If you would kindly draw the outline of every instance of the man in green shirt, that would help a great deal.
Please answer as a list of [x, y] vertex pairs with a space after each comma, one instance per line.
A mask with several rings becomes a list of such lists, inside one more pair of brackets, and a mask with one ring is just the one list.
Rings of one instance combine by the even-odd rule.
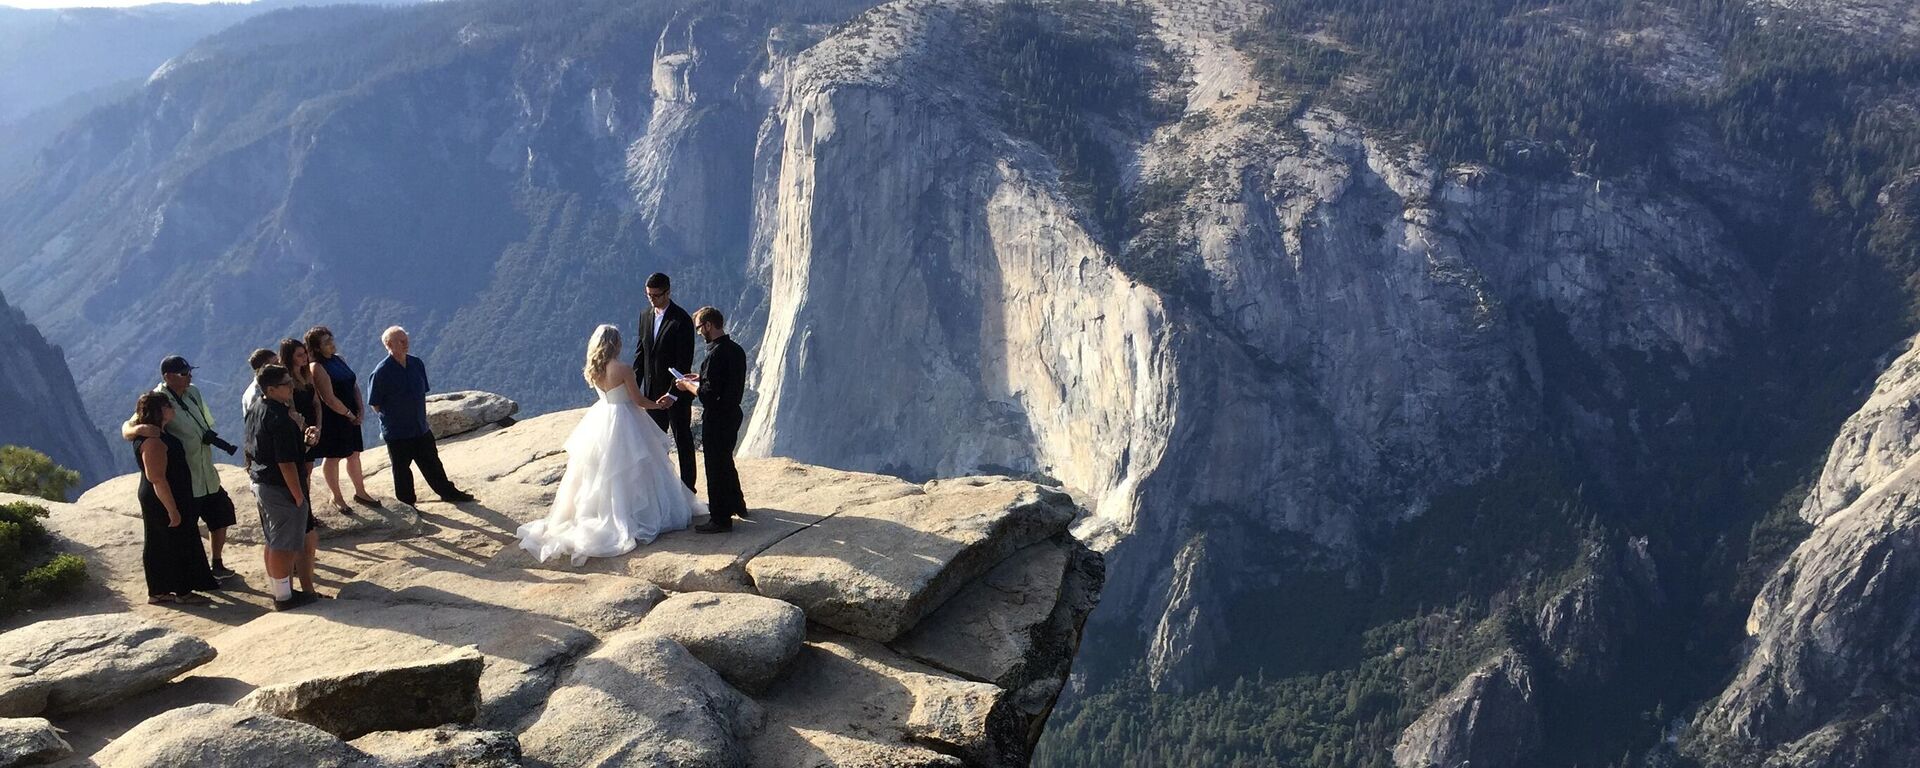
[[[199, 390], [192, 384], [194, 368], [183, 357], [176, 355], [165, 358], [161, 365], [162, 382], [152, 391], [167, 395], [174, 406], [177, 415], [165, 429], [184, 445], [193, 485], [194, 509], [190, 512], [205, 522], [210, 532], [212, 569], [218, 579], [232, 578], [237, 574], [223, 564], [223, 553], [228, 529], [236, 520], [235, 506], [223, 488], [211, 450], [217, 446], [231, 455], [236, 449], [214, 431], [214, 419]], [[138, 426], [129, 422], [121, 431], [128, 441], [141, 436], [157, 436], [152, 426]]]

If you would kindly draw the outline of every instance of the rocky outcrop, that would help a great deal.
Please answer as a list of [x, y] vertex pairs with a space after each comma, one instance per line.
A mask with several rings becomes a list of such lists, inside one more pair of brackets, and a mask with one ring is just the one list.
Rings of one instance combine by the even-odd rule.
[[485, 658], [476, 651], [466, 650], [424, 663], [376, 667], [346, 674], [311, 678], [292, 683], [260, 687], [237, 702], [236, 706], [312, 725], [346, 740], [378, 731], [404, 731], [431, 728], [447, 724], [469, 724], [478, 716], [480, 700], [479, 681]]
[[215, 649], [200, 638], [124, 614], [106, 614], [40, 622], [0, 634], [0, 669], [17, 668], [0, 679], [0, 700], [9, 702], [5, 716], [52, 715], [70, 714], [111, 705], [160, 686], [180, 674], [214, 660]]
[[1454, 687], [1452, 691], [1431, 705], [1402, 735], [1392, 754], [1396, 768], [1518, 768], [1529, 765], [1542, 745], [1542, 728], [1534, 674], [1521, 655], [1509, 650], [1483, 664]]
[[[621, 558], [539, 564], [524, 558], [510, 535], [519, 524], [546, 515], [565, 455], [552, 453], [581, 417], [578, 411], [536, 417], [445, 444], [441, 453], [455, 480], [482, 500], [457, 506], [424, 501], [414, 530], [365, 529], [324, 540], [320, 573], [347, 572], [335, 599], [274, 613], [245, 590], [228, 591], [209, 607], [171, 610], [135, 603], [134, 612], [207, 638], [218, 657], [163, 687], [97, 712], [53, 717], [99, 765], [234, 765], [270, 753], [311, 755], [310, 762], [378, 768], [618, 762], [643, 756], [673, 765], [1023, 765], [1047, 715], [1065, 685], [1082, 625], [1097, 599], [1103, 572], [1100, 557], [1064, 531], [1077, 508], [1055, 489], [1006, 478], [971, 478], [925, 484], [770, 459], [740, 462], [753, 515], [724, 537], [675, 530]], [[140, 587], [137, 522], [113, 510], [73, 503], [50, 520], [63, 545], [86, 556], [102, 584], [78, 609], [119, 610]], [[869, 589], [888, 605], [875, 611], [905, 626], [893, 648], [808, 621], [804, 607], [769, 594], [754, 575], [762, 558], [778, 557], [783, 590], [803, 581], [787, 543], [799, 539], [820, 559], [808, 587], [849, 611], [852, 597]], [[386, 476], [369, 477], [376, 496], [388, 493]], [[365, 454], [369, 466], [385, 461], [383, 447]], [[235, 559], [249, 581], [259, 566]], [[909, 569], [875, 553], [916, 561]], [[723, 586], [726, 592], [684, 588], [692, 584]]]
[[[40, 451], [59, 464], [82, 474], [82, 484], [76, 491], [130, 466], [130, 455], [117, 462], [86, 411], [61, 348], [51, 345], [20, 311], [12, 307], [0, 295], [0, 346], [14, 351], [15, 363], [0, 370], [0, 445], [22, 445]], [[132, 402], [129, 398], [125, 409], [130, 413]]]
[[1730, 683], [1693, 723], [1686, 745], [1697, 755], [1727, 764], [1765, 763], [1778, 766], [1903, 765], [1920, 760], [1920, 744], [1910, 736], [1920, 715], [1920, 698], [1914, 694], [1920, 662], [1920, 601], [1914, 600], [1912, 585], [1920, 582], [1920, 447], [1908, 438], [1920, 429], [1920, 410], [1911, 406], [1920, 395], [1920, 345], [1914, 345], [1886, 370], [1869, 400], [1837, 436], [1824, 473], [1802, 511], [1819, 524], [1761, 588], [1746, 622], [1752, 645]]
[[749, 563], [748, 570], [760, 593], [799, 605], [810, 619], [842, 631], [885, 642], [911, 628], [960, 589], [1020, 549], [1062, 532], [1075, 516], [1076, 508], [1064, 493], [1009, 480], [957, 480], [928, 483], [925, 492], [839, 513], [828, 523], [797, 533], [768, 549]]
[[460, 391], [456, 392], [430, 394], [427, 398], [427, 416], [429, 429], [439, 440], [467, 434], [491, 425], [511, 423], [511, 419], [519, 410], [519, 405], [510, 399], [494, 393], [479, 391]]
[[49, 721], [42, 718], [0, 718], [0, 768], [13, 768], [50, 763], [72, 754], [72, 748], [59, 734]]
[[673, 639], [734, 686], [751, 693], [762, 692], [773, 682], [800, 651], [806, 635], [806, 614], [791, 603], [755, 595], [711, 593], [684, 593], [664, 601], [651, 612], [641, 626]]

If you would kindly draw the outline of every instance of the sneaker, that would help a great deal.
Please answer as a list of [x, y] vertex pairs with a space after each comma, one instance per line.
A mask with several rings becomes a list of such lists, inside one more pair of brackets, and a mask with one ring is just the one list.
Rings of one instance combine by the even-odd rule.
[[292, 595], [288, 600], [274, 600], [274, 611], [288, 611], [306, 605], [312, 602], [316, 599], [307, 593], [295, 589]]
[[731, 532], [731, 523], [718, 523], [710, 521], [694, 527], [694, 529], [697, 533], [706, 534]]
[[211, 565], [211, 573], [217, 579], [224, 580], [236, 577], [238, 574], [234, 571], [228, 568], [220, 561], [216, 560]]

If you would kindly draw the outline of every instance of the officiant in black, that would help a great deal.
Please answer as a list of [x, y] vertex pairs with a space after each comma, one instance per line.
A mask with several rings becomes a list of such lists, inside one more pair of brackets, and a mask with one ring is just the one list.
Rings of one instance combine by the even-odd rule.
[[749, 518], [733, 456], [743, 419], [742, 399], [745, 391], [747, 365], [744, 350], [725, 332], [725, 317], [714, 307], [702, 307], [693, 315], [696, 329], [707, 342], [707, 352], [699, 372], [677, 382], [676, 386], [684, 393], [697, 396], [703, 407], [703, 450], [707, 464], [710, 520], [695, 527], [698, 533], [717, 533], [730, 531], [733, 517]]
[[671, 300], [671, 280], [664, 273], [653, 273], [644, 283], [650, 308], [641, 314], [637, 331], [636, 354], [633, 366], [640, 378], [641, 389], [646, 397], [656, 400], [667, 394], [675, 397], [671, 407], [646, 411], [662, 429], [672, 433], [678, 454], [681, 479], [690, 490], [696, 487], [697, 472], [691, 424], [693, 397], [674, 391], [675, 374], [669, 369], [685, 374], [693, 371], [695, 328], [690, 315]]

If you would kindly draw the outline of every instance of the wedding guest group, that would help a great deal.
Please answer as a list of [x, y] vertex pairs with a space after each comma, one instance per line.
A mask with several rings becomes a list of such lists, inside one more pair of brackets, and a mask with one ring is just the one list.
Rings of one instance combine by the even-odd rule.
[[[254, 377], [240, 399], [244, 428], [239, 447], [219, 436], [213, 415], [193, 380], [194, 366], [176, 354], [161, 361], [161, 384], [141, 397], [122, 435], [133, 443], [142, 481], [138, 492], [146, 541], [143, 557], [151, 603], [204, 604], [232, 573], [221, 560], [236, 511], [213, 462], [212, 449], [242, 453], [251, 491], [257, 502], [268, 588], [277, 610], [295, 608], [323, 597], [315, 583], [320, 522], [315, 512], [313, 478], [318, 461], [336, 512], [354, 514], [341, 488], [340, 469], [344, 464], [357, 504], [380, 504], [366, 489], [362, 465], [364, 408], [377, 412], [393, 472], [395, 498], [415, 505], [414, 466], [442, 501], [461, 504], [475, 499], [448, 477], [428, 420], [426, 399], [432, 388], [425, 361], [411, 354], [411, 335], [401, 326], [388, 327], [379, 337], [388, 354], [374, 366], [365, 392], [328, 327], [316, 325], [299, 338], [284, 338], [275, 349], [255, 349], [246, 359]], [[632, 366], [620, 361], [623, 341], [618, 327], [601, 324], [588, 340], [584, 376], [596, 399], [565, 443], [569, 461], [547, 518], [519, 527], [520, 544], [542, 559], [564, 554], [576, 562], [626, 553], [664, 533], [691, 527], [700, 534], [729, 532], [736, 518], [750, 518], [732, 455], [741, 429], [747, 368], [745, 352], [727, 333], [725, 316], [711, 305], [689, 314], [673, 302], [669, 277], [656, 272], [645, 281], [648, 311], [641, 313]], [[692, 413], [695, 402], [701, 406], [708, 503], [698, 500]], [[211, 532], [212, 562], [202, 547], [196, 521], [204, 521]], [[707, 342], [696, 374], [692, 339], [696, 334]]]

